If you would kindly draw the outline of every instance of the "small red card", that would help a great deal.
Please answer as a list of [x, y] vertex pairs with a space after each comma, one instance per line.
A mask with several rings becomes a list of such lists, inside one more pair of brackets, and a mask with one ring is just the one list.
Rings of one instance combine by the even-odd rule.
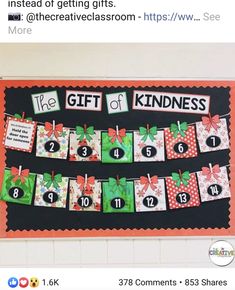
[[176, 186], [176, 182], [171, 178], [173, 177], [167, 177], [166, 180], [166, 184], [169, 203], [169, 205], [170, 209], [174, 209], [190, 207], [195, 207], [200, 205], [199, 193], [197, 184], [196, 175], [195, 173], [190, 173], [190, 178], [187, 185], [184, 185], [182, 182], [179, 187]]
[[179, 133], [176, 138], [175, 138], [173, 133], [171, 132], [169, 128], [164, 129], [165, 135], [165, 140], [167, 156], [167, 159], [171, 159], [186, 158], [195, 157], [198, 155], [196, 143], [195, 130], [194, 126], [189, 126], [187, 130], [186, 132], [185, 130], [185, 137], [182, 137]]
[[33, 145], [37, 126], [36, 127], [37, 123], [33, 121], [25, 119], [20, 119], [13, 117], [8, 117], [6, 121], [6, 125], [4, 133], [3, 143], [5, 147], [14, 150], [22, 151], [31, 153]]

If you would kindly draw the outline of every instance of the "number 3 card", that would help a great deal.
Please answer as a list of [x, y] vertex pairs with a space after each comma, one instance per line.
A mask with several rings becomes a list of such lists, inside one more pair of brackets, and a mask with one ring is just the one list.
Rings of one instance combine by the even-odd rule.
[[72, 131], [70, 134], [70, 147], [69, 160], [72, 161], [100, 161], [101, 159], [101, 131], [94, 130], [94, 127], [92, 126], [87, 127], [85, 124], [84, 127], [78, 126], [76, 127], [76, 131]]

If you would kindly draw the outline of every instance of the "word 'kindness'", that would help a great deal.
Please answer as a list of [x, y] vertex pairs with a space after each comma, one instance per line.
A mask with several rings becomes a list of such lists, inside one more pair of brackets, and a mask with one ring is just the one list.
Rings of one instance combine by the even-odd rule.
[[195, 95], [175, 93], [157, 92], [145, 91], [141, 91], [135, 90], [133, 94], [133, 110], [161, 111], [176, 112], [186, 113], [209, 114], [210, 96], [206, 95]]

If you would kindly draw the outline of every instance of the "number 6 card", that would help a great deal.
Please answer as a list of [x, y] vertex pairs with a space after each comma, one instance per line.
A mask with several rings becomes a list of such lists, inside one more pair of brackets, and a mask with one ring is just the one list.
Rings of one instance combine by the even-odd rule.
[[195, 127], [193, 126], [188, 126], [187, 122], [180, 123], [178, 120], [177, 124], [175, 123], [171, 124], [170, 128], [164, 128], [167, 157], [168, 159], [172, 159], [185, 158], [195, 157], [198, 155], [196, 143]]

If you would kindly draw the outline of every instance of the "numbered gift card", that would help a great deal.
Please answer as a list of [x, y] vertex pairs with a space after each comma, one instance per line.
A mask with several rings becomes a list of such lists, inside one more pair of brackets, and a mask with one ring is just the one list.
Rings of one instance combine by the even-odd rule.
[[106, 132], [102, 132], [102, 162], [105, 163], [132, 163], [133, 161], [133, 134], [131, 133], [127, 133], [125, 128], [119, 130], [118, 126], [116, 126], [116, 129], [109, 128], [107, 134]]
[[231, 195], [228, 177], [227, 169], [225, 166], [220, 168], [218, 164], [214, 165], [213, 167], [211, 163], [210, 163], [208, 167], [202, 167], [202, 171], [198, 172], [197, 175], [201, 200], [203, 202], [216, 200], [218, 199], [229, 198]]
[[145, 127], [140, 127], [139, 130], [134, 132], [134, 160], [135, 162], [139, 162], [164, 161], [165, 159], [164, 138], [164, 132], [162, 131], [158, 131], [156, 126], [150, 127], [148, 124], [146, 129]]
[[22, 151], [27, 152], [32, 152], [33, 145], [36, 132], [36, 122], [32, 121], [31, 117], [25, 119], [25, 115], [24, 112], [22, 116], [18, 115], [20, 114], [15, 114], [14, 117], [8, 117], [6, 121], [6, 125], [4, 133], [3, 143], [5, 147], [14, 150]]
[[30, 173], [29, 169], [22, 169], [22, 166], [18, 167], [20, 168], [13, 167], [10, 169], [5, 169], [4, 174], [2, 188], [0, 196], [1, 199], [5, 201], [10, 202], [28, 205], [31, 205], [33, 196], [34, 190], [35, 179], [36, 175], [32, 173]]
[[37, 175], [36, 190], [34, 204], [36, 206], [54, 207], [57, 208], [65, 208], [66, 206], [67, 195], [68, 183], [68, 178], [64, 176], [63, 178], [61, 174], [54, 174], [54, 172], [50, 173], [52, 174], [46, 173], [42, 174], [44, 175], [39, 174]]
[[134, 212], [134, 185], [132, 181], [127, 181], [124, 177], [119, 179], [119, 177], [116, 178], [118, 179], [113, 178], [109, 178], [109, 182], [103, 182], [103, 212], [106, 213], [120, 212], [121, 213], [130, 213]]
[[69, 132], [70, 132], [69, 128], [65, 128], [64, 129], [63, 124], [55, 124], [54, 120], [53, 123], [46, 122], [44, 126], [38, 126], [37, 134], [36, 155], [38, 157], [56, 158], [61, 159], [67, 159], [68, 149]]
[[175, 173], [175, 172], [172, 173], [172, 177], [167, 177], [166, 180], [166, 184], [170, 209], [174, 209], [190, 207], [195, 207], [200, 205], [200, 202], [197, 182], [195, 173], [191, 173], [191, 174], [187, 171], [183, 172], [179, 171], [179, 173]]
[[77, 176], [77, 180], [70, 180], [70, 184], [69, 191], [70, 195], [69, 208], [72, 211], [98, 211], [98, 213], [101, 209], [101, 182], [97, 181], [94, 176], [88, 177], [86, 174], [85, 177], [81, 176]]
[[212, 117], [209, 113], [209, 115], [207, 118], [206, 116], [202, 117], [202, 122], [197, 122], [196, 125], [197, 137], [199, 145], [200, 151], [201, 152], [207, 152], [220, 150], [229, 149], [229, 138], [228, 133], [227, 122], [225, 118], [220, 119], [218, 114]]
[[170, 128], [168, 128], [164, 129], [165, 134], [165, 138], [167, 157], [168, 159], [172, 159], [185, 158], [195, 157], [198, 155], [197, 150], [195, 134], [195, 130], [194, 126], [188, 126], [187, 122], [180, 123], [178, 120], [177, 124], [172, 123]]
[[152, 178], [148, 173], [147, 177], [145, 176], [141, 176], [139, 180], [134, 181], [135, 187], [135, 198], [136, 210], [137, 212], [158, 211], [165, 211], [166, 209], [165, 187], [164, 179], [160, 179], [156, 176], [152, 176]]
[[101, 159], [101, 131], [94, 130], [94, 127], [92, 126], [87, 127], [85, 124], [84, 127], [78, 126], [76, 126], [76, 131], [71, 132], [70, 137], [70, 153], [69, 160], [72, 161], [100, 161]]

